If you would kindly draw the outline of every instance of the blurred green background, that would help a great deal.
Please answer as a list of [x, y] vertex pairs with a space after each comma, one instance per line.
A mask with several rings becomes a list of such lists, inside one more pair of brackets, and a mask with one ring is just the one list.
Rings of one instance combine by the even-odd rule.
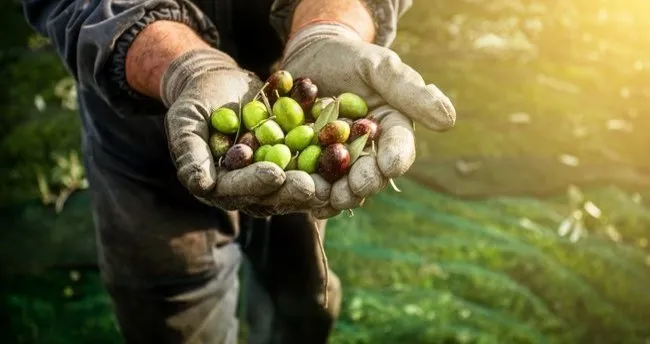
[[[343, 313], [331, 343], [650, 343], [650, 209], [646, 201], [650, 187], [649, 138], [650, 120], [650, 23], [644, 19], [650, 5], [646, 0], [575, 0], [553, 1], [527, 0], [415, 0], [413, 9], [403, 18], [394, 48], [411, 65], [450, 96], [458, 108], [457, 127], [443, 135], [418, 130], [418, 160], [407, 176], [396, 181], [402, 192], [387, 189], [349, 217], [344, 216], [331, 220], [325, 244], [332, 268], [340, 275], [344, 288]], [[2, 343], [119, 343], [118, 333], [94, 265], [95, 247], [83, 173], [76, 156], [80, 141], [74, 86], [52, 49], [26, 26], [17, 0], [0, 2], [5, 34], [0, 35], [0, 157], [0, 242]]]

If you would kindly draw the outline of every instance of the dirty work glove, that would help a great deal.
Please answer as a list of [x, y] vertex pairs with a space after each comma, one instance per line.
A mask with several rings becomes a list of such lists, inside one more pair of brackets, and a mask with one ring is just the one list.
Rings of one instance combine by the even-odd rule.
[[161, 86], [162, 101], [168, 109], [165, 120], [169, 148], [180, 181], [196, 198], [205, 203], [226, 210], [238, 210], [251, 215], [260, 217], [300, 211], [314, 195], [314, 182], [307, 173], [300, 171], [290, 171], [286, 173], [276, 165], [269, 162], [257, 162], [239, 170], [228, 171], [215, 165], [208, 142], [210, 133], [210, 115], [217, 108], [226, 106], [238, 112], [240, 101], [244, 103], [250, 101], [263, 84], [253, 73], [240, 69], [232, 58], [218, 50], [207, 49], [190, 51], [173, 61], [164, 74]]
[[434, 85], [425, 83], [420, 74], [402, 62], [397, 54], [385, 47], [364, 42], [356, 32], [343, 25], [326, 23], [309, 25], [301, 29], [288, 41], [282, 62], [282, 68], [297, 76], [309, 77], [318, 87], [320, 97], [337, 96], [345, 92], [352, 92], [365, 99], [372, 115], [380, 121], [380, 135], [376, 139], [377, 147], [376, 155], [364, 156], [353, 165], [347, 177], [335, 182], [330, 189], [321, 181], [317, 183], [317, 200], [326, 201], [322, 197], [329, 192], [328, 205], [314, 211], [315, 216], [323, 218], [335, 215], [341, 210], [359, 207], [364, 198], [374, 195], [386, 186], [389, 179], [401, 176], [408, 171], [415, 159], [415, 140], [413, 122], [419, 123], [429, 130], [441, 132], [454, 126], [456, 115], [455, 110], [449, 99]]

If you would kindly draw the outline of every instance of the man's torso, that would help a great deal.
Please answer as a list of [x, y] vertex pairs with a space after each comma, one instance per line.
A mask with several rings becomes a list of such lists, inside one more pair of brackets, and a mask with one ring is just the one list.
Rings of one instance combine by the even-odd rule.
[[[179, 186], [169, 154], [162, 116], [143, 118], [121, 118], [98, 97], [91, 93], [79, 92], [81, 102], [80, 113], [82, 117], [84, 141], [90, 172], [114, 174], [140, 182], [143, 186], [163, 192], [178, 193], [187, 193]], [[282, 47], [277, 35], [269, 23], [269, 12], [273, 0], [192, 0], [196, 5], [211, 18], [219, 32], [220, 40], [219, 48], [236, 59], [240, 66], [256, 73], [263, 79], [267, 77], [271, 66], [281, 55]]]

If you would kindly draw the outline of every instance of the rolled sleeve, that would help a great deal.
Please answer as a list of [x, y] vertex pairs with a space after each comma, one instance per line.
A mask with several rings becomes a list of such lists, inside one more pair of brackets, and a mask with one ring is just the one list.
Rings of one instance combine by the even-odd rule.
[[[360, 0], [365, 4], [372, 16], [375, 26], [376, 32], [376, 36], [373, 43], [382, 46], [387, 47], [392, 44], [396, 36], [398, 22], [401, 17], [412, 5], [412, 0]], [[272, 5], [270, 16], [270, 22], [284, 43], [288, 39], [295, 10], [302, 0], [275, 0]]]
[[121, 116], [141, 115], [158, 115], [164, 113], [164, 107], [161, 102], [141, 95], [128, 86], [125, 73], [125, 61], [127, 52], [135, 37], [149, 24], [158, 20], [166, 20], [184, 23], [192, 28], [208, 42], [216, 48], [219, 44], [219, 37], [213, 22], [188, 0], [102, 0], [98, 1], [84, 0], [23, 0], [23, 6], [28, 22], [36, 31], [49, 38], [69, 72], [76, 79], [81, 90], [95, 93], [100, 97]]
[[412, 0], [361, 0], [364, 1], [374, 20], [376, 29], [376, 33], [375, 44], [386, 47], [391, 46], [397, 34], [397, 26], [400, 18], [412, 5]]

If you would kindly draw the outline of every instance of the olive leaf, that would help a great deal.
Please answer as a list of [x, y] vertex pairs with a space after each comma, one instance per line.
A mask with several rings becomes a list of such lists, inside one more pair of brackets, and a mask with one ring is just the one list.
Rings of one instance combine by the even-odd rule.
[[339, 107], [340, 101], [337, 97], [337, 99], [326, 106], [322, 111], [319, 117], [315, 122], [314, 127], [315, 133], [319, 133], [322, 128], [329, 123], [337, 119], [339, 115]]
[[366, 133], [349, 144], [348, 149], [348, 150], [350, 154], [350, 165], [354, 164], [354, 163], [361, 155], [366, 145], [369, 135], [370, 134]]

